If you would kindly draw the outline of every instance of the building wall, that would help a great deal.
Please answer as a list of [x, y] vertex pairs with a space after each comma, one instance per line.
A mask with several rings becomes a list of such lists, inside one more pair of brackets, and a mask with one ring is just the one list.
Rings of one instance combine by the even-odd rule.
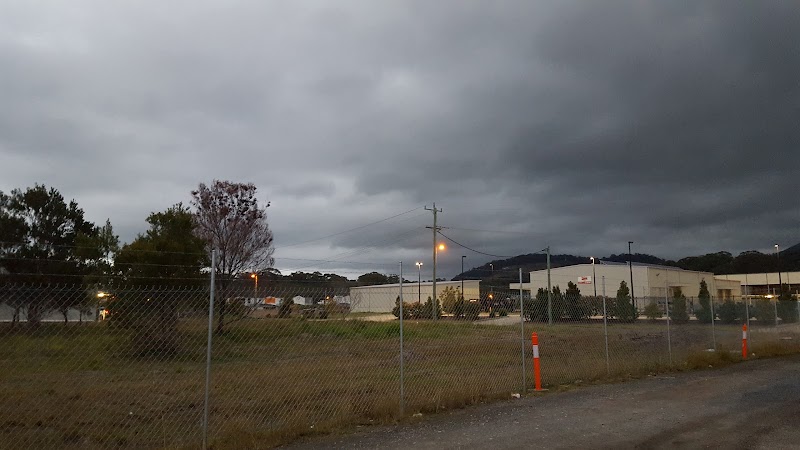
[[[734, 274], [718, 275], [718, 278], [728, 280], [734, 280], [740, 283], [741, 295], [748, 295], [761, 296], [769, 294], [778, 294], [779, 277], [777, 272], [772, 273], [748, 274]], [[800, 290], [800, 272], [781, 272], [780, 281], [784, 284], [788, 284], [792, 293], [796, 296]]]
[[[683, 294], [688, 297], [698, 297], [701, 280], [706, 280], [711, 297], [715, 297], [736, 299], [741, 297], [741, 291], [737, 280], [718, 280], [713, 273], [688, 271], [677, 268], [659, 266], [633, 265], [633, 293], [638, 307], [644, 307], [646, 298], [662, 298], [673, 295], [674, 289], [680, 287]], [[605, 288], [605, 296], [614, 297], [622, 281], [630, 287], [631, 269], [625, 264], [594, 264], [595, 277], [592, 277], [592, 264], [579, 264], [551, 269], [551, 285], [565, 291], [570, 281], [578, 285], [582, 295], [593, 295], [596, 284], [598, 295], [602, 295]], [[523, 283], [523, 290], [531, 289], [534, 296], [538, 288], [547, 288], [547, 270], [530, 272], [530, 283]], [[511, 283], [510, 289], [519, 289], [519, 283]], [[580, 284], [583, 279], [585, 284]]]
[[[350, 289], [351, 312], [371, 312], [382, 313], [391, 312], [400, 293], [400, 284], [389, 284], [381, 285], [355, 287]], [[403, 299], [407, 304], [420, 300], [423, 304], [432, 294], [432, 282], [419, 283], [403, 283]], [[464, 280], [464, 298], [470, 300], [480, 298], [480, 280]], [[456, 288], [460, 293], [462, 281], [444, 281], [436, 283], [438, 297], [446, 287]]]

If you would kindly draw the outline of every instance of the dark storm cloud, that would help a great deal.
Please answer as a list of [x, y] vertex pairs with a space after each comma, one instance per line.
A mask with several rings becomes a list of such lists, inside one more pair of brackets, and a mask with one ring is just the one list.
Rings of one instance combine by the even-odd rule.
[[[255, 182], [269, 209], [281, 266], [303, 269], [302, 258], [381, 263], [430, 259], [430, 214], [416, 212], [364, 229], [301, 245], [292, 245], [345, 230], [436, 201], [448, 236], [489, 254], [514, 255], [552, 246], [554, 251], [601, 255], [620, 253], [631, 239], [640, 251], [671, 257], [721, 250], [767, 249], [775, 241], [795, 244], [798, 215], [794, 185], [800, 139], [800, 54], [797, 50], [800, 8], [796, 2], [665, 2], [653, 1], [361, 2], [193, 2], [186, 5], [133, 2], [0, 5], [0, 82], [4, 96], [0, 109], [0, 191], [44, 182], [75, 198], [94, 222], [109, 217], [127, 242], [144, 229], [147, 214], [188, 198], [197, 183], [220, 179]], [[493, 258], [451, 246], [441, 262], [451, 276], [464, 252], [473, 266]], [[331, 263], [314, 268], [364, 273], [365, 266]]]

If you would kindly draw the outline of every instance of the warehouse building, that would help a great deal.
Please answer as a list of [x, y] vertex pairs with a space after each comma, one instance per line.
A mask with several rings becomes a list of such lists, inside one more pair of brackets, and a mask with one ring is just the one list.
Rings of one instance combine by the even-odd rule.
[[[673, 295], [675, 288], [680, 288], [683, 294], [689, 299], [698, 297], [701, 281], [705, 279], [710, 294], [717, 299], [728, 299], [737, 300], [741, 298], [741, 288], [738, 280], [721, 278], [709, 272], [688, 271], [675, 267], [633, 263], [632, 268], [624, 263], [600, 262], [596, 264], [582, 264], [550, 269], [551, 286], [559, 286], [562, 292], [566, 291], [568, 282], [576, 283], [583, 295], [590, 296], [597, 292], [598, 297], [604, 295], [614, 298], [622, 280], [630, 287], [632, 269], [633, 283], [633, 292], [637, 307], [642, 309], [650, 299], [661, 299]], [[539, 288], [547, 289], [548, 281], [547, 269], [530, 272], [530, 282], [522, 284], [522, 289], [530, 291], [535, 296]], [[510, 289], [520, 289], [520, 283], [511, 283]]]
[[779, 283], [789, 286], [791, 292], [795, 298], [800, 298], [800, 272], [781, 272], [780, 275], [776, 272], [771, 273], [732, 274], [722, 275], [717, 275], [717, 278], [728, 280], [738, 281], [741, 286], [741, 296], [753, 298], [758, 297], [775, 296], [779, 294]]
[[[386, 284], [382, 285], [363, 286], [350, 288], [350, 298], [351, 312], [369, 312], [384, 313], [391, 312], [395, 306], [396, 300], [400, 293], [400, 284]], [[433, 282], [412, 282], [402, 284], [404, 302], [411, 303], [419, 301], [423, 304], [432, 294]], [[480, 280], [463, 280], [464, 298], [468, 300], [478, 300], [480, 296]], [[447, 288], [454, 289], [461, 293], [462, 281], [436, 281], [437, 297]]]

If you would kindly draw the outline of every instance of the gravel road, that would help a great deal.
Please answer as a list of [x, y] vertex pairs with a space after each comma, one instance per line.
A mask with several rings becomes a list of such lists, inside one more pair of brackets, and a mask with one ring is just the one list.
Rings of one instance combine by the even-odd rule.
[[800, 356], [785, 358], [750, 361], [721, 369], [650, 377], [626, 383], [592, 386], [562, 393], [549, 393], [545, 395], [475, 407], [424, 417], [415, 423], [371, 428], [346, 436], [328, 436], [295, 443], [290, 448], [379, 448], [383, 449], [502, 448], [697, 448], [743, 449], [758, 448], [800, 448]]

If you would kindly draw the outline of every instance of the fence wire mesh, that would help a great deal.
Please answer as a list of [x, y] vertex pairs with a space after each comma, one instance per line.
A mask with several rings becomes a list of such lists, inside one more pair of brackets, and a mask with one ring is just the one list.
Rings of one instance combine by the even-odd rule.
[[0, 296], [0, 443], [7, 448], [89, 447], [198, 448], [205, 441], [216, 448], [270, 447], [299, 436], [362, 424], [387, 423], [412, 415], [531, 393], [533, 386], [531, 334], [538, 333], [542, 382], [547, 389], [599, 380], [641, 376], [668, 370], [703, 367], [741, 360], [742, 324], [749, 321], [749, 356], [800, 351], [796, 302], [709, 298], [715, 320], [704, 314], [701, 299], [673, 296], [625, 298], [611, 284], [596, 296], [569, 289], [544, 294], [485, 287], [462, 298], [460, 287], [449, 286], [437, 292], [439, 311], [419, 292], [414, 297], [393, 284], [354, 296], [351, 288], [274, 288], [241, 282], [216, 285], [211, 349], [208, 435], [203, 436], [210, 285], [114, 286], [102, 292], [77, 285], [1, 285]]

